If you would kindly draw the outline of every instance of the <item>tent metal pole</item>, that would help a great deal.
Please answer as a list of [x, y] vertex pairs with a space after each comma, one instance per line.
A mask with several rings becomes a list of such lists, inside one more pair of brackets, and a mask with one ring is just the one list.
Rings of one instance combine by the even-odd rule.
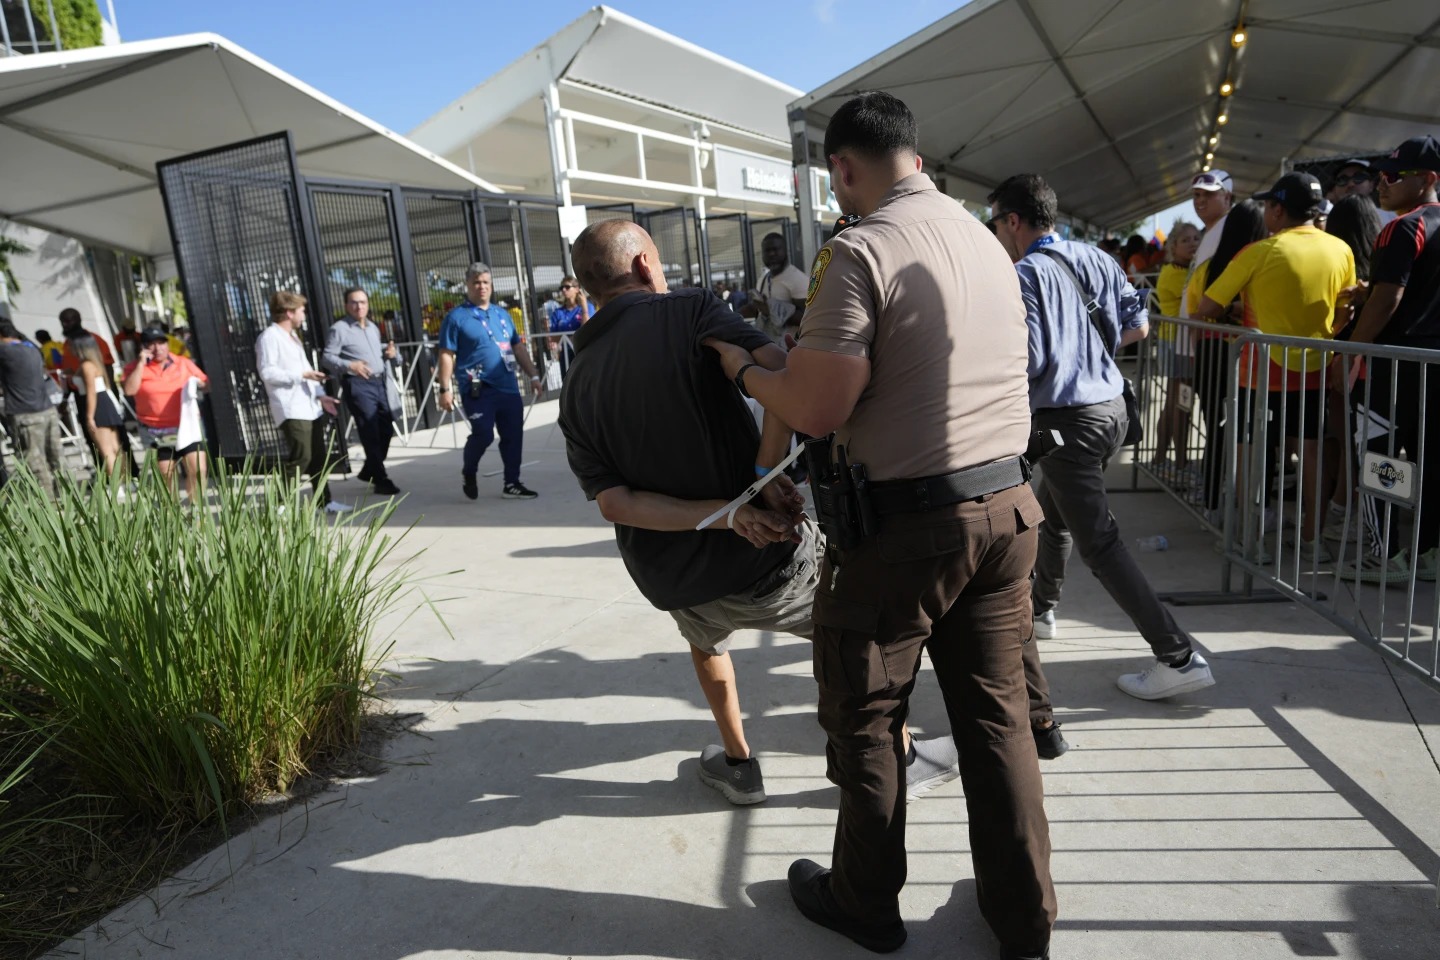
[[46, 0], [48, 16], [52, 33], [52, 39], [54, 50], [58, 52], [63, 49], [62, 40], [55, 12], [53, 0]]
[[22, 0], [22, 7], [30, 40], [31, 48], [31, 53], [35, 54], [40, 52], [33, 19], [28, 0]]

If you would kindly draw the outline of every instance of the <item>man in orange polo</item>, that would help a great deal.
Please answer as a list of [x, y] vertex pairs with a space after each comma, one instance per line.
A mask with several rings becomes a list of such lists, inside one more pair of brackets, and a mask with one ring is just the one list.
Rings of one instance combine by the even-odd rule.
[[162, 326], [146, 327], [140, 336], [140, 357], [125, 368], [123, 386], [125, 394], [132, 398], [143, 441], [146, 447], [155, 449], [158, 468], [162, 476], [171, 484], [176, 459], [184, 463], [186, 489], [192, 503], [197, 502], [204, 485], [208, 464], [197, 420], [186, 422], [185, 393], [191, 380], [198, 379], [201, 389], [209, 391], [208, 378], [190, 358], [170, 354], [168, 334]]

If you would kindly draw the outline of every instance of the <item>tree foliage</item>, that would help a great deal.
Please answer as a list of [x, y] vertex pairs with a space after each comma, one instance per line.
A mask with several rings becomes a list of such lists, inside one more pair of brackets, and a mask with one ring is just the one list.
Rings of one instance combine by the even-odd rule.
[[[61, 47], [67, 50], [98, 46], [102, 43], [103, 34], [102, 19], [97, 0], [51, 0], [60, 34]], [[53, 41], [48, 0], [29, 0], [31, 10], [37, 34], [46, 41]]]
[[0, 274], [4, 277], [6, 284], [6, 289], [10, 297], [20, 292], [20, 285], [12, 269], [10, 261], [11, 255], [23, 255], [31, 252], [31, 248], [24, 244], [12, 238], [0, 236]]

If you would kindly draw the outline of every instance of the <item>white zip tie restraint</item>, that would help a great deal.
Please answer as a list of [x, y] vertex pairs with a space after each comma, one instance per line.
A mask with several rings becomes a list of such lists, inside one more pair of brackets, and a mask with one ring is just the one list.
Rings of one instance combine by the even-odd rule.
[[696, 526], [695, 530], [704, 530], [722, 517], [727, 517], [727, 525], [733, 529], [733, 518], [738, 509], [756, 496], [764, 487], [798, 459], [804, 449], [803, 444], [797, 444], [789, 455], [763, 477], [758, 479], [736, 498], [707, 517]]

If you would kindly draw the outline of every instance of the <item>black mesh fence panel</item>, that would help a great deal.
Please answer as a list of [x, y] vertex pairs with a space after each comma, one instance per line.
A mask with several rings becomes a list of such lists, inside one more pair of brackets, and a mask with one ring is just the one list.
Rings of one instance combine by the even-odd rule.
[[345, 316], [343, 292], [347, 287], [363, 287], [369, 299], [371, 319], [380, 323], [383, 339], [410, 340], [401, 287], [401, 272], [396, 244], [389, 192], [338, 190], [316, 186], [310, 189], [320, 253], [327, 318], [332, 321]]
[[405, 203], [417, 277], [416, 282], [421, 301], [424, 332], [433, 340], [447, 311], [465, 299], [464, 275], [467, 268], [476, 258], [472, 244], [469, 203], [466, 199], [411, 193], [406, 193]]
[[590, 206], [586, 208], [587, 224], [593, 224], [604, 220], [619, 219], [626, 219], [638, 222], [634, 204], [614, 204], [616, 205]]
[[566, 273], [565, 241], [561, 233], [557, 209], [553, 207], [527, 206], [522, 208], [529, 259], [530, 287], [531, 296], [524, 309], [532, 333], [548, 332], [548, 320], [544, 308], [546, 302], [558, 297], [562, 280]]
[[494, 288], [492, 297], [498, 301], [520, 302], [522, 287], [521, 273], [524, 261], [518, 210], [506, 204], [487, 204], [482, 207], [482, 215], [486, 245], [484, 260], [491, 268]]
[[695, 227], [695, 212], [687, 208], [676, 208], [646, 214], [645, 225], [656, 243], [667, 282], [672, 289], [699, 285], [701, 281], [700, 254]]
[[[288, 134], [280, 134], [159, 164], [157, 169], [187, 302], [198, 361], [210, 379], [211, 391], [206, 413], [214, 453], [225, 458], [283, 457], [287, 446], [270, 416], [266, 392], [256, 372], [255, 341], [268, 324], [268, 299], [275, 290], [303, 291], [307, 285], [300, 235], [297, 181]], [[307, 348], [314, 351], [315, 343], [307, 338]]]
[[710, 277], [711, 281], [724, 283], [727, 288], [747, 290], [753, 287], [756, 281], [750, 264], [748, 228], [747, 218], [742, 214], [707, 218], [705, 225]]

